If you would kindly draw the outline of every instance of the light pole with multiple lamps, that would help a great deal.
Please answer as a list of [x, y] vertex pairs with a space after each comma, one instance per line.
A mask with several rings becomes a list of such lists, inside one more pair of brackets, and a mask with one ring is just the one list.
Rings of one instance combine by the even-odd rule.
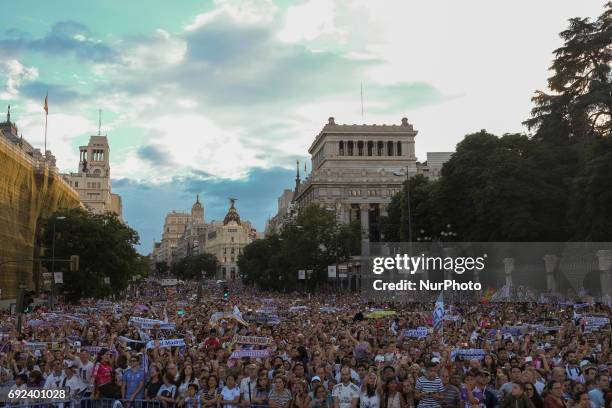
[[51, 266], [52, 280], [51, 297], [50, 306], [52, 307], [54, 306], [56, 290], [55, 264], [55, 252], [56, 230], [56, 224], [58, 220], [63, 220], [67, 218], [64, 216], [58, 216], [53, 219], [53, 225], [52, 248], [52, 255]]

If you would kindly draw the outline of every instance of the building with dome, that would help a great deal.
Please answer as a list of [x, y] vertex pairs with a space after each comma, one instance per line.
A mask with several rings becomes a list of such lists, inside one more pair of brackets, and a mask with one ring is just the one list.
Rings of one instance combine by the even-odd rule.
[[164, 262], [169, 265], [179, 259], [192, 254], [187, 248], [193, 249], [195, 244], [199, 250], [198, 236], [205, 232], [204, 213], [204, 209], [199, 200], [199, 195], [198, 195], [190, 213], [173, 210], [166, 215], [163, 229], [161, 242], [155, 242], [153, 251], [151, 255], [152, 259], [156, 262]]
[[212, 221], [206, 224], [204, 216], [204, 207], [197, 196], [190, 213], [173, 211], [167, 214], [164, 225], [164, 230], [161, 242], [155, 242], [151, 256], [154, 262], [164, 262], [169, 265], [183, 258], [208, 253], [215, 255], [219, 263], [219, 267], [215, 274], [217, 279], [234, 280], [239, 279], [239, 270], [237, 264], [238, 257], [242, 252], [244, 247], [260, 236], [250, 222], [241, 219], [236, 206], [236, 199], [231, 198], [229, 208], [222, 221]]
[[222, 222], [211, 222], [206, 238], [205, 251], [216, 256], [220, 264], [217, 274], [217, 279], [230, 280], [235, 280], [239, 278], [239, 269], [237, 263], [238, 257], [242, 252], [244, 247], [258, 238], [257, 232], [250, 222], [241, 219], [235, 205], [236, 199], [230, 198], [230, 207]]

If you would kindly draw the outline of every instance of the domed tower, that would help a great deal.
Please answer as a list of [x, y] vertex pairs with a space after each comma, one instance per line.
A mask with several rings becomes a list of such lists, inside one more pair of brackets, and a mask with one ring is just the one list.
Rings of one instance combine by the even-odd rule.
[[199, 195], [196, 196], [196, 201], [193, 205], [191, 211], [191, 220], [193, 224], [203, 224], [204, 222], [204, 209], [203, 207], [199, 201]]
[[230, 198], [230, 207], [224, 219], [223, 224], [226, 225], [233, 223], [239, 225], [241, 224], [240, 217], [235, 207], [235, 203], [236, 199], [234, 198]]

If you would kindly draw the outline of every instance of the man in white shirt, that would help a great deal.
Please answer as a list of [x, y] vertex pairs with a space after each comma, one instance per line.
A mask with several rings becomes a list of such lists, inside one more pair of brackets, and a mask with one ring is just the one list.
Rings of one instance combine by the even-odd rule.
[[247, 377], [243, 378], [240, 383], [241, 405], [245, 407], [249, 406], [253, 397], [255, 397], [257, 381], [257, 366], [254, 364], [249, 364], [246, 368]]
[[355, 384], [351, 383], [351, 373], [349, 367], [343, 367], [340, 372], [341, 382], [333, 387], [332, 391], [332, 395], [334, 403], [334, 408], [356, 408], [358, 404], [360, 393], [360, 389]]
[[94, 364], [90, 361], [89, 356], [89, 352], [85, 350], [81, 350], [78, 356], [74, 361], [76, 370], [76, 374], [87, 388], [88, 393], [91, 393], [93, 390], [93, 385], [92, 376]]
[[65, 379], [65, 375], [62, 369], [61, 361], [55, 360], [52, 367], [53, 367], [52, 371], [47, 377], [44, 386], [45, 389], [58, 389], [62, 388], [62, 384], [64, 379]]
[[64, 379], [62, 384], [62, 388], [65, 388], [70, 396], [71, 399], [77, 397], [81, 392], [87, 388], [87, 387], [79, 377], [75, 375], [75, 371], [76, 363], [71, 361], [67, 363], [64, 370], [66, 375]]

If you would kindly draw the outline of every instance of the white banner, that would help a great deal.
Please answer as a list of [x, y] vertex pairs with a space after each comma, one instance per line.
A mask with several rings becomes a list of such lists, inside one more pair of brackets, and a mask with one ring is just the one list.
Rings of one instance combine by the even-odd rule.
[[301, 280], [305, 280], [306, 276], [306, 271], [304, 270], [299, 270], [298, 273], [298, 279]]
[[[185, 347], [185, 344], [183, 339], [165, 339], [163, 340], [158, 340], [160, 349], [161, 348], [176, 347]], [[150, 340], [146, 345], [147, 350], [155, 347], [155, 340]]]
[[328, 278], [336, 278], [336, 267], [335, 265], [332, 265], [328, 266]]
[[160, 284], [163, 286], [174, 286], [178, 284], [178, 280], [176, 279], [167, 278], [165, 279], [161, 279]]
[[241, 336], [237, 335], [235, 336], [234, 337], [234, 341], [239, 344], [260, 345], [266, 345], [270, 342], [268, 337], [248, 336]]
[[61, 272], [55, 272], [54, 275], [54, 280], [56, 284], [62, 284], [63, 282], [63, 273]]

